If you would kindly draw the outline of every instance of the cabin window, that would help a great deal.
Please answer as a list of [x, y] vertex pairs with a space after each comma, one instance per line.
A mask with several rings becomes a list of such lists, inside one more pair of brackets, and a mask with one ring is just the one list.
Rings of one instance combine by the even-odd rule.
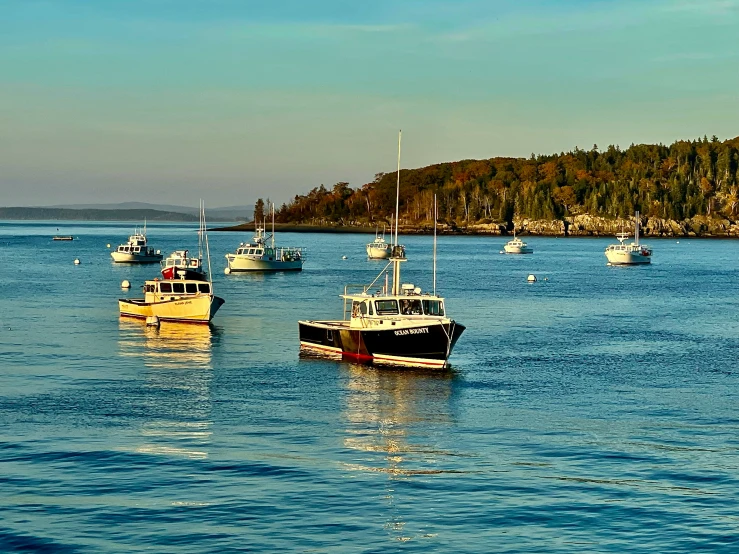
[[360, 313], [363, 315], [367, 315], [368, 311], [367, 302], [362, 302], [360, 305]]
[[197, 293], [197, 283], [186, 283], [186, 292], [194, 294]]
[[166, 265], [171, 267], [172, 266], [174, 265], [174, 261], [170, 259], [169, 258], [166, 262]]
[[145, 290], [145, 292], [150, 293], [155, 291], [155, 286], [150, 284], [146, 284], [144, 288]]
[[208, 283], [199, 283], [198, 286], [199, 292], [206, 294], [210, 294], [210, 284]]
[[374, 302], [377, 315], [398, 315], [398, 305], [396, 300], [378, 300]]
[[415, 299], [400, 299], [400, 310], [401, 314], [406, 315], [422, 315], [422, 307], [421, 300]]
[[353, 301], [352, 306], [352, 317], [359, 317], [360, 313], [360, 302], [358, 301]]
[[184, 293], [185, 291], [185, 287], [184, 283], [178, 282], [172, 284], [174, 293]]
[[444, 316], [443, 302], [438, 300], [423, 300], [424, 313], [428, 315], [439, 316]]
[[172, 288], [171, 283], [166, 283], [162, 282], [164, 283], [160, 283], [160, 292], [165, 293], [170, 293], [172, 292]]
[[197, 267], [198, 265], [198, 260], [194, 259], [193, 258], [190, 262], [191, 267]]
[[257, 249], [256, 251], [256, 255], [262, 256], [263, 254], [263, 250], [261, 249]]
[[140, 252], [140, 248], [139, 247], [135, 247], [134, 249], [133, 247], [133, 252], [137, 253]]
[[373, 315], [373, 304], [371, 301], [369, 303], [368, 301], [369, 315]]

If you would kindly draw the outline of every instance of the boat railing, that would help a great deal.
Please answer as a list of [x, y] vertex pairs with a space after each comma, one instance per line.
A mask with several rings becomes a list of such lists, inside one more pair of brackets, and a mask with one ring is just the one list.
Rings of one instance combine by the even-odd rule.
[[351, 312], [351, 305], [352, 301], [348, 296], [353, 296], [366, 295], [374, 283], [374, 281], [370, 285], [362, 284], [349, 284], [345, 286], [343, 298], [344, 298], [343, 316], [343, 320], [347, 322], [350, 318], [348, 316]]
[[[276, 259], [284, 261], [294, 261], [305, 260], [305, 253], [308, 249], [304, 247], [296, 247], [282, 246], [280, 247], [275, 247], [275, 255]], [[287, 260], [284, 258], [288, 258]]]

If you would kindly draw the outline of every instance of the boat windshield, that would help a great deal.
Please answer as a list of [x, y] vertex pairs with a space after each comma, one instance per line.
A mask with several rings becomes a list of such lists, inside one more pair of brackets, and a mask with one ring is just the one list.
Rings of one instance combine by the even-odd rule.
[[428, 315], [439, 316], [444, 316], [444, 312], [443, 301], [437, 300], [423, 300], [424, 313]]
[[396, 315], [399, 313], [398, 308], [398, 304], [396, 300], [376, 300], [375, 305], [376, 315]]
[[403, 315], [422, 315], [422, 305], [421, 300], [417, 299], [400, 299], [400, 310]]

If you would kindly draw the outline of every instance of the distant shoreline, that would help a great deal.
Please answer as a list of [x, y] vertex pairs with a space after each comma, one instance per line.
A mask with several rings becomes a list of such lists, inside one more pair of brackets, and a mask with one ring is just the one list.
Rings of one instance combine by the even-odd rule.
[[[523, 237], [588, 238], [614, 238], [619, 229], [572, 229], [573, 225], [562, 226], [562, 230], [552, 231], [561, 221], [546, 222], [542, 225], [534, 225], [529, 229], [520, 229], [517, 224], [517, 235]], [[316, 225], [310, 224], [275, 223], [275, 232], [356, 234], [375, 235], [377, 227], [361, 226]], [[473, 236], [512, 237], [513, 233], [506, 230], [503, 225], [475, 224], [464, 227], [452, 227], [440, 224], [437, 228], [437, 234], [443, 236]], [[640, 236], [645, 239], [658, 238], [691, 238], [712, 239], [739, 238], [736, 233], [726, 231], [722, 233], [713, 228], [711, 232], [695, 232], [691, 230], [680, 232], [673, 228], [658, 227], [660, 232], [651, 233], [643, 228]], [[415, 226], [401, 225], [398, 231], [400, 235], [433, 235], [433, 227], [425, 225]], [[236, 225], [212, 228], [208, 231], [221, 232], [255, 233], [254, 222]], [[388, 226], [386, 236], [392, 235]], [[267, 224], [267, 231], [271, 230], [271, 224]]]

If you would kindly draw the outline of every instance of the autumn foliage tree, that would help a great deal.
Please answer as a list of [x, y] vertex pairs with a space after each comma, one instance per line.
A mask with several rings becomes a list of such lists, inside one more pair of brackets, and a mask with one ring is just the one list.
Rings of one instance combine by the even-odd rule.
[[[578, 214], [588, 214], [606, 217], [626, 217], [637, 209], [648, 216], [680, 220], [698, 215], [733, 218], [739, 214], [739, 137], [723, 142], [705, 137], [694, 141], [678, 141], [669, 146], [648, 144], [632, 145], [625, 150], [613, 145], [604, 150], [595, 146], [589, 150], [576, 149], [566, 153], [518, 158], [493, 158], [485, 160], [466, 160], [401, 171], [400, 216], [403, 223], [423, 223], [432, 220], [434, 194], [437, 198], [439, 217], [451, 224], [461, 225], [478, 222], [511, 222], [514, 216], [535, 219], [555, 219]], [[331, 224], [371, 224], [389, 220], [395, 209], [396, 173], [377, 173], [372, 182], [354, 189], [342, 181], [330, 188], [321, 185], [283, 205], [277, 214], [278, 221]]]

